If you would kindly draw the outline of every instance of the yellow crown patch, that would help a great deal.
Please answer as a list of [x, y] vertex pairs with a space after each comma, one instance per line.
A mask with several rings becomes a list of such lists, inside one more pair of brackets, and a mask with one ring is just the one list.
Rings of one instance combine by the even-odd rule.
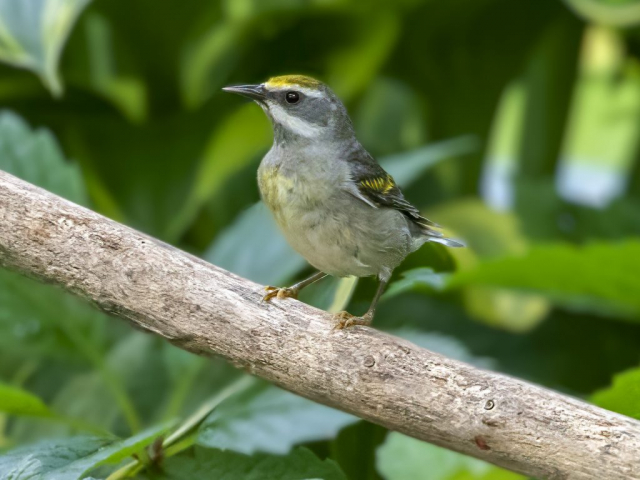
[[306, 88], [315, 89], [319, 88], [323, 83], [311, 77], [303, 75], [285, 75], [270, 78], [266, 83], [267, 87], [277, 88], [293, 86], [305, 87]]

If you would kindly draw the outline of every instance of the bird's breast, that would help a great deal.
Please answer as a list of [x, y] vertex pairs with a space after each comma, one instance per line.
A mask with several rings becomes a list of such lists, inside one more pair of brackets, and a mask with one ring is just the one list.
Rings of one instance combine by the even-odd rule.
[[278, 166], [264, 166], [259, 169], [258, 182], [262, 198], [273, 213], [279, 223], [286, 221], [288, 217], [297, 216], [313, 210], [317, 208], [329, 199], [334, 189], [331, 182], [321, 177], [317, 177], [307, 172], [286, 172]]
[[294, 184], [292, 179], [279, 173], [279, 167], [271, 166], [264, 168], [260, 168], [258, 176], [258, 182], [261, 195], [263, 200], [272, 211], [276, 214], [286, 202], [287, 197], [291, 194]]

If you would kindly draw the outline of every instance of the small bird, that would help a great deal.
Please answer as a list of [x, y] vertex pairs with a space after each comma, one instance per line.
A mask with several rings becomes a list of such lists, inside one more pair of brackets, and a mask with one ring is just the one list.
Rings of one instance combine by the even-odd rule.
[[262, 160], [258, 170], [258, 182], [261, 195], [290, 245], [319, 271], [309, 278], [286, 288], [268, 287], [264, 300], [296, 298], [301, 289], [329, 275], [341, 277], [352, 276], [362, 277], [377, 276], [379, 285], [370, 307], [363, 317], [356, 317], [345, 312], [338, 314], [336, 328], [371, 324], [379, 300], [395, 268], [411, 253], [427, 242], [435, 242], [452, 247], [464, 246], [436, 230], [439, 226], [421, 215], [418, 209], [408, 202], [394, 180], [361, 145], [356, 138], [353, 126], [345, 106], [327, 85], [311, 77], [300, 75], [276, 76], [259, 85], [228, 86], [223, 89], [252, 99], [262, 108], [272, 123], [274, 138], [272, 147]]

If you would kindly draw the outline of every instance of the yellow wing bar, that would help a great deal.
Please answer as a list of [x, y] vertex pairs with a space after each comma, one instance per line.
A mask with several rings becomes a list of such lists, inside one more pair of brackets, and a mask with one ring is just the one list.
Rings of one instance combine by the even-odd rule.
[[373, 191], [384, 194], [388, 193], [395, 185], [393, 178], [389, 174], [384, 177], [380, 177], [370, 178], [365, 179], [360, 182], [362, 186]]

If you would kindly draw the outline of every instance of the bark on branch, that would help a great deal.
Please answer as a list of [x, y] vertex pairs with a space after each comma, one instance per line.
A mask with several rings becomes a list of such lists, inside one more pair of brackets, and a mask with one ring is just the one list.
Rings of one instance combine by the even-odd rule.
[[0, 264], [73, 292], [107, 311], [161, 336], [184, 349], [202, 355], [222, 355], [237, 366], [307, 398], [346, 411], [399, 432], [482, 459], [511, 470], [539, 478], [562, 479], [640, 479], [640, 422], [516, 379], [483, 370], [452, 360], [371, 328], [357, 327], [344, 331], [333, 331], [330, 315], [291, 299], [262, 304], [262, 287], [0, 171]]

